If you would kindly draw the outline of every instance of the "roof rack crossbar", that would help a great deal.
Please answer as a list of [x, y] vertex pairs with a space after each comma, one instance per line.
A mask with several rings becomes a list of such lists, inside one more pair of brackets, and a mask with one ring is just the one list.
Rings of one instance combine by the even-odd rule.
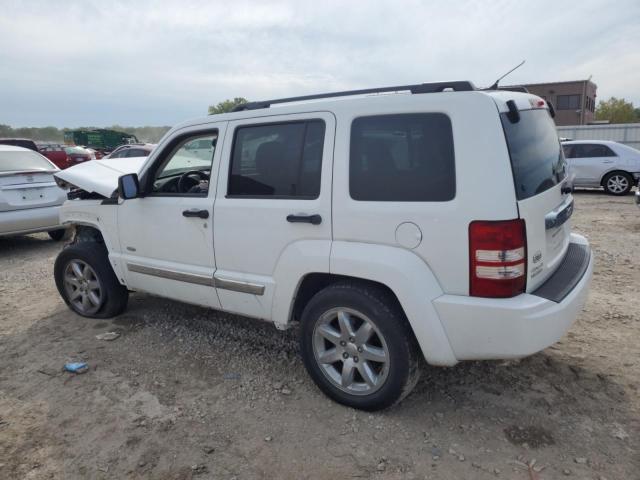
[[449, 89], [456, 91], [471, 91], [475, 90], [475, 86], [469, 81], [453, 81], [449, 82], [441, 82], [376, 88], [353, 90], [302, 96], [259, 101], [238, 105], [232, 110], [233, 112], [267, 108], [274, 104], [288, 103], [311, 100], [360, 95], [408, 91], [414, 94], [431, 93], [442, 92]]

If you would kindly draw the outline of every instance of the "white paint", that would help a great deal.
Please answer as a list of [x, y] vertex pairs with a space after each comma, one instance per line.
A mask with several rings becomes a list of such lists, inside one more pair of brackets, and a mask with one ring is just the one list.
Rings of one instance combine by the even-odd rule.
[[[506, 220], [521, 217], [526, 220], [529, 256], [541, 253], [545, 268], [529, 281], [528, 292], [550, 275], [563, 257], [568, 242], [569, 222], [561, 228], [560, 243], [550, 246], [544, 224], [545, 215], [563, 203], [558, 186], [525, 201], [517, 202], [508, 152], [498, 113], [507, 111], [506, 100], [514, 99], [519, 108], [530, 108], [533, 96], [521, 93], [476, 91], [420, 95], [396, 94], [302, 103], [212, 116], [182, 124], [171, 130], [147, 159], [88, 162], [57, 176], [76, 186], [108, 196], [116, 188], [118, 175], [135, 171], [143, 177], [178, 135], [218, 128], [219, 134], [208, 197], [147, 197], [124, 201], [117, 205], [102, 205], [95, 201], [71, 201], [63, 206], [63, 221], [94, 225], [103, 232], [115, 272], [129, 288], [144, 290], [159, 295], [272, 321], [281, 329], [290, 322], [293, 303], [304, 277], [313, 273], [328, 273], [370, 280], [386, 285], [398, 298], [428, 363], [449, 366], [465, 358], [507, 358], [530, 354], [556, 341], [575, 319], [585, 299], [593, 264], [575, 290], [558, 305], [527, 293], [510, 299], [483, 299], [469, 297], [468, 226], [472, 220]], [[364, 202], [351, 200], [348, 189], [350, 126], [356, 116], [397, 113], [442, 112], [452, 121], [456, 166], [456, 196], [449, 202]], [[227, 183], [233, 135], [239, 125], [322, 118], [326, 124], [320, 196], [314, 200], [227, 198]], [[126, 261], [185, 274], [222, 278], [264, 286], [264, 294], [257, 295], [128, 272], [122, 262]], [[321, 214], [321, 225], [288, 223], [287, 214]], [[181, 211], [189, 208], [208, 209], [211, 215], [207, 220], [183, 218]]]

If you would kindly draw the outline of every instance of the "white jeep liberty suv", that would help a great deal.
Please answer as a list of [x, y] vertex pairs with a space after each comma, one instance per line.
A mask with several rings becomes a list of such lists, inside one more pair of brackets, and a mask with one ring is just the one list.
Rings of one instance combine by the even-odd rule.
[[118, 315], [126, 308], [129, 291], [140, 291], [273, 322], [281, 330], [299, 321], [302, 361], [319, 388], [335, 401], [371, 411], [390, 406], [408, 394], [418, 379], [421, 354], [430, 365], [450, 366], [464, 360], [517, 358], [532, 354], [556, 342], [574, 322], [586, 299], [594, 261], [586, 238], [569, 232], [573, 203], [565, 162], [552, 117], [553, 108], [542, 99], [522, 91], [478, 90], [469, 82], [446, 82], [344, 92], [250, 103], [229, 112], [184, 123], [169, 131], [149, 157], [91, 161], [57, 173], [58, 183], [72, 189], [61, 211], [62, 223], [76, 226], [75, 240], [60, 253], [55, 264], [55, 283], [66, 304], [81, 316], [102, 318]]

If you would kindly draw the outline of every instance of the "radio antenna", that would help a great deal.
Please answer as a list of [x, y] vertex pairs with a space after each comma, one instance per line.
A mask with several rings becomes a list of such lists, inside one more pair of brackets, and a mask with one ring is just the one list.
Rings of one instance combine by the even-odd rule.
[[524, 64], [526, 60], [523, 60], [522, 62], [497, 79], [491, 87], [489, 87], [489, 90], [494, 90], [498, 89], [498, 85], [501, 80], [510, 74], [514, 71], [519, 68]]

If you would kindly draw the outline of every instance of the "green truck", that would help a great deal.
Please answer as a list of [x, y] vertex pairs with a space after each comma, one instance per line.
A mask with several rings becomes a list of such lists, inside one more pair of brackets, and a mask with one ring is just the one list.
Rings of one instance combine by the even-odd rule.
[[135, 135], [130, 134], [113, 130], [103, 129], [99, 129], [81, 130], [71, 130], [64, 133], [64, 144], [82, 146], [94, 149], [105, 153], [110, 152], [120, 145], [124, 144], [139, 143]]

